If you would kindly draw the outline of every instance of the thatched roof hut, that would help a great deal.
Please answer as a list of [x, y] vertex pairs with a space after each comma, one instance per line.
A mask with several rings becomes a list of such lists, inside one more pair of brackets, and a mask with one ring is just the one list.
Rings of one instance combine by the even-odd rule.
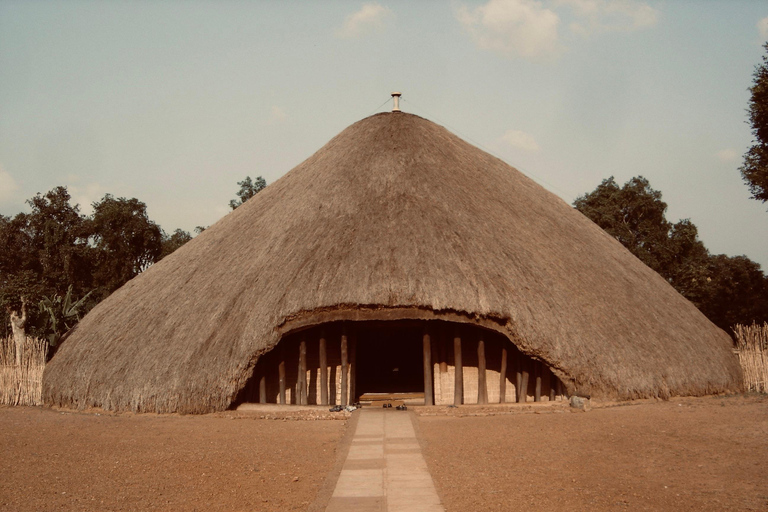
[[168, 257], [138, 276], [90, 311], [44, 370], [44, 396], [47, 403], [75, 407], [97, 406], [112, 410], [202, 413], [230, 408], [251, 378], [259, 360], [290, 335], [314, 326], [370, 321], [442, 321], [481, 328], [509, 340], [520, 353], [544, 364], [563, 383], [566, 393], [620, 399], [672, 395], [697, 395], [740, 389], [740, 370], [728, 337], [660, 277], [579, 212], [513, 168], [422, 117], [403, 113], [384, 113], [368, 117], [347, 128], [307, 160]]

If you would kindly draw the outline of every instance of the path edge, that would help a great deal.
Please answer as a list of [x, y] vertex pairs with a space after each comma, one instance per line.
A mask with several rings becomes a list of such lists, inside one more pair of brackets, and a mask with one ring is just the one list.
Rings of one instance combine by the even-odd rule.
[[346, 431], [338, 443], [337, 448], [336, 460], [333, 467], [328, 473], [323, 484], [319, 490], [314, 501], [307, 510], [309, 512], [324, 512], [328, 505], [332, 496], [339, 478], [343, 466], [347, 458], [348, 454], [357, 426], [360, 414], [360, 408], [352, 412], [346, 426]]

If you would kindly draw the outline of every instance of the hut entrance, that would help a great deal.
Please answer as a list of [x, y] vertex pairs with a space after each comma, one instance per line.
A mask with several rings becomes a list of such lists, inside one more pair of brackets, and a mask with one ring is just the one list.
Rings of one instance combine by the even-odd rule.
[[536, 360], [521, 352], [503, 335], [476, 326], [440, 321], [397, 320], [371, 321], [328, 322], [287, 334], [274, 349], [259, 358], [252, 377], [240, 392], [235, 402], [257, 401], [263, 403], [310, 405], [346, 405], [359, 401], [397, 400], [418, 401], [430, 405], [505, 403], [562, 399], [563, 385], [544, 361]]
[[356, 390], [358, 395], [369, 393], [422, 393], [424, 389], [424, 375], [422, 355], [422, 330], [412, 327], [391, 327], [377, 326], [373, 328], [358, 331], [357, 344]]

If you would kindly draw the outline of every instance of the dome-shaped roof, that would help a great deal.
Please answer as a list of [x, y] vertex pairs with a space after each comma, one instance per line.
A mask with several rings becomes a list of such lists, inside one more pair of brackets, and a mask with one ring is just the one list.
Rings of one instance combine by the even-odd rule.
[[515, 169], [422, 117], [401, 113], [383, 113], [361, 120], [343, 131], [319, 151], [183, 247], [119, 289], [86, 316], [45, 370], [44, 395], [49, 403], [117, 409], [200, 412], [227, 408], [249, 377], [256, 360], [291, 329], [333, 319], [386, 318], [445, 318], [484, 325], [503, 333], [524, 352], [547, 362], [573, 392], [624, 398], [673, 394], [693, 394], [740, 389], [740, 371], [728, 337], [664, 280], [583, 215]]

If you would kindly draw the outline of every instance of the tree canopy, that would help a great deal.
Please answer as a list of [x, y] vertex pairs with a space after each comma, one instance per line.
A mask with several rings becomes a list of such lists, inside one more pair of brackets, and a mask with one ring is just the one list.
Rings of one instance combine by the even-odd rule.
[[653, 189], [647, 179], [638, 175], [620, 187], [612, 177], [606, 179], [592, 191], [577, 198], [573, 204], [576, 208], [616, 239], [643, 262], [662, 276], [680, 293], [696, 305], [714, 323], [727, 331], [735, 324], [768, 321], [768, 281], [757, 263], [744, 256], [711, 255], [699, 238], [696, 226], [687, 218], [673, 224], [666, 219], [667, 204], [662, 201], [662, 192]]
[[249, 199], [265, 188], [268, 185], [263, 177], [259, 176], [253, 181], [248, 175], [244, 180], [238, 183], [240, 190], [235, 194], [239, 197], [230, 201], [229, 205], [233, 211], [234, 210], [243, 204]]
[[[753, 145], [744, 156], [744, 162], [740, 169], [743, 179], [747, 184], [754, 199], [764, 202], [768, 201], [768, 56], [764, 54], [762, 63], [757, 65], [753, 77], [753, 84], [750, 89], [751, 95], [749, 106], [749, 120], [754, 138]], [[768, 53], [768, 42], [763, 46]]]
[[13, 217], [0, 216], [0, 302], [3, 327], [2, 335], [7, 335], [10, 311], [20, 311], [22, 297], [29, 304], [41, 304], [40, 308], [28, 307], [28, 332], [56, 340], [88, 310], [126, 282], [191, 239], [191, 234], [178, 229], [168, 236], [148, 217], [145, 204], [137, 199], [116, 198], [109, 194], [93, 205], [94, 213], [90, 216], [81, 215], [78, 204], [73, 205], [66, 187], [59, 186], [44, 194], [39, 193], [28, 201], [31, 213], [20, 213]]

